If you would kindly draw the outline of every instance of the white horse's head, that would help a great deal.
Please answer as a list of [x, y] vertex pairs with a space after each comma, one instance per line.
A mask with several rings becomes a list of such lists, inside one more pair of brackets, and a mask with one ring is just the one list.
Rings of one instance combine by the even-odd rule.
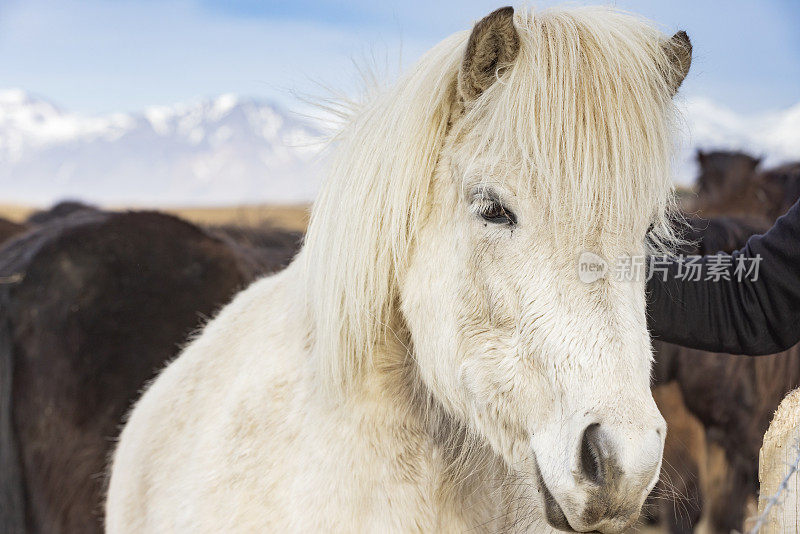
[[692, 47], [683, 31], [669, 39], [635, 17], [607, 9], [585, 8], [532, 14], [504, 8], [481, 20], [470, 34], [455, 35], [431, 51], [405, 80], [365, 104], [344, 130], [334, 172], [316, 206], [306, 248], [315, 344], [323, 375], [345, 390], [376, 363], [366, 357], [407, 330], [414, 372], [432, 399], [505, 462], [515, 480], [515, 499], [563, 530], [618, 532], [635, 520], [658, 475], [666, 429], [650, 392], [651, 345], [646, 327], [644, 279], [623, 281], [611, 276], [586, 284], [578, 277], [578, 257], [589, 250], [613, 262], [618, 258], [643, 257], [649, 244], [669, 241], [668, 212], [672, 196], [670, 161], [674, 130], [672, 98], [688, 71]]

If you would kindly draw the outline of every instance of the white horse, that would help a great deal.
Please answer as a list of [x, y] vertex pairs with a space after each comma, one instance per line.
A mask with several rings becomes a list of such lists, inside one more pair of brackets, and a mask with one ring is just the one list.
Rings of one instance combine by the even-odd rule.
[[316, 203], [304, 248], [285, 271], [257, 282], [237, 296], [158, 377], [132, 411], [114, 456], [106, 512], [108, 533], [177, 532], [421, 532], [593, 530], [618, 533], [636, 520], [644, 499], [657, 480], [666, 428], [650, 393], [651, 344], [646, 327], [644, 282], [606, 278], [587, 285], [578, 279], [576, 259], [586, 249], [608, 258], [641, 254], [672, 237], [667, 218], [673, 195], [669, 170], [676, 119], [672, 99], [689, 68], [692, 47], [683, 31], [669, 39], [637, 17], [601, 7], [533, 12], [503, 8], [436, 46], [399, 82], [360, 104], [335, 140], [331, 173]]

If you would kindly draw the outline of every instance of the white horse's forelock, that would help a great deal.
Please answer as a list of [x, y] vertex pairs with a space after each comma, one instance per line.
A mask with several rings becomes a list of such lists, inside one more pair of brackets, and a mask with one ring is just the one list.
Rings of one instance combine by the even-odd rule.
[[476, 101], [469, 103], [452, 130], [449, 120], [458, 100], [456, 81], [469, 32], [457, 33], [430, 50], [405, 77], [393, 86], [374, 95], [355, 110], [333, 142], [333, 158], [328, 177], [315, 204], [301, 259], [307, 283], [306, 299], [312, 327], [311, 342], [322, 381], [334, 392], [343, 392], [361, 376], [377, 346], [392, 331], [398, 288], [418, 223], [424, 215], [430, 183], [448, 134], [473, 145], [475, 171], [492, 178], [494, 168], [512, 169], [550, 218], [554, 239], [607, 254], [618, 252], [652, 225], [650, 237], [656, 248], [668, 247], [675, 240], [670, 219], [674, 200], [670, 169], [675, 115], [668, 81], [675, 69], [662, 49], [663, 35], [640, 18], [608, 8], [572, 8], [535, 12], [517, 9], [514, 22], [520, 37], [520, 55]]

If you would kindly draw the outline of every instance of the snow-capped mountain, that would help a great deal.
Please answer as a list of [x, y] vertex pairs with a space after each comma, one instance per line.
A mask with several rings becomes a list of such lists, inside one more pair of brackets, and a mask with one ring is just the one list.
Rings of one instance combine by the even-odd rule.
[[[324, 172], [321, 152], [323, 145], [322, 126], [295, 116], [270, 103], [228, 95], [209, 100], [146, 109], [140, 113], [121, 113], [93, 116], [64, 111], [49, 102], [18, 90], [0, 91], [0, 203], [46, 204], [67, 197], [105, 204], [128, 205], [214, 205], [240, 203], [279, 203], [307, 201], [314, 197]], [[682, 103], [684, 141], [676, 169], [676, 182], [690, 185], [696, 174], [694, 156], [696, 149], [739, 149], [764, 157], [766, 166], [800, 158], [800, 103], [784, 111], [751, 116], [741, 115], [707, 100], [694, 99]]]
[[18, 202], [43, 204], [64, 198], [76, 198], [98, 203], [162, 205], [254, 203], [259, 202], [281, 203], [305, 201], [313, 198], [321, 179], [319, 156], [324, 141], [319, 129], [272, 104], [226, 95], [214, 99], [166, 107], [151, 107], [141, 113], [88, 116], [61, 110], [47, 101], [33, 97], [20, 90], [0, 91], [0, 203]]

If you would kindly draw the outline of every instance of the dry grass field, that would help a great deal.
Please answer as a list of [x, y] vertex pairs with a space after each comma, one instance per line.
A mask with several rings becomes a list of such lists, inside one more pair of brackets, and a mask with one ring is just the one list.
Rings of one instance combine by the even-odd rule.
[[[265, 224], [271, 224], [279, 227], [297, 231], [304, 231], [308, 225], [310, 204], [277, 205], [246, 205], [215, 207], [184, 207], [152, 208], [179, 216], [196, 223], [206, 225], [222, 225], [229, 224], [243, 226], [259, 226]], [[19, 222], [27, 218], [30, 214], [38, 209], [30, 206], [10, 204], [0, 204], [0, 217]], [[694, 196], [692, 189], [679, 185], [677, 192], [680, 204], [684, 204]], [[111, 206], [110, 209], [118, 210], [129, 209], [152, 209], [146, 207], [126, 208], [128, 207]]]
[[257, 226], [267, 223], [280, 227], [292, 230], [304, 231], [308, 223], [310, 205], [306, 204], [298, 205], [261, 205], [203, 208], [204, 207], [182, 208], [169, 208], [162, 210], [174, 214], [199, 224], [212, 225], [232, 224], [242, 226]]
[[26, 219], [35, 209], [31, 207], [18, 205], [0, 204], [0, 217], [11, 220], [15, 222], [20, 222]]
[[[174, 214], [196, 223], [206, 225], [222, 225], [229, 224], [243, 226], [259, 226], [265, 224], [270, 224], [292, 230], [304, 231], [308, 223], [309, 209], [310, 205], [306, 204], [296, 205], [257, 205], [218, 207], [154, 208], [160, 211]], [[28, 206], [0, 204], [0, 217], [17, 222], [22, 221], [38, 208]], [[127, 209], [123, 207], [111, 207], [111, 209]], [[148, 209], [141, 206], [135, 209]]]

